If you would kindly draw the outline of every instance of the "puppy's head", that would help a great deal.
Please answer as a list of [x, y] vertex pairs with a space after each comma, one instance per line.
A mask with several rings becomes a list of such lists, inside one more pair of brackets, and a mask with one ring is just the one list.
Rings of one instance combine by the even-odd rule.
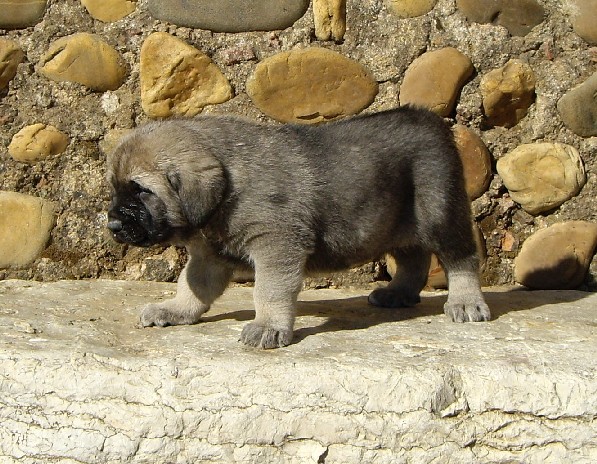
[[112, 189], [112, 200], [108, 213], [108, 227], [117, 241], [140, 246], [182, 242], [205, 225], [221, 201], [226, 187], [226, 180], [222, 166], [218, 160], [202, 147], [201, 139], [195, 131], [176, 121], [149, 124], [130, 133], [108, 157], [107, 166], [107, 177]]

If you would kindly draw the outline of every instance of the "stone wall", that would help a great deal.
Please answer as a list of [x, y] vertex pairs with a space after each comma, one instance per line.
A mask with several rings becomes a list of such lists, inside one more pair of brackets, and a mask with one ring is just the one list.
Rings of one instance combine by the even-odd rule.
[[[597, 2], [593, 0], [495, 0], [487, 3], [474, 0], [274, 0], [251, 3], [234, 0], [192, 1], [4, 0], [0, 2], [0, 264], [0, 278], [18, 277], [44, 280], [97, 277], [173, 280], [184, 260], [184, 252], [175, 248], [139, 250], [114, 243], [105, 230], [108, 191], [104, 181], [105, 154], [124, 132], [152, 118], [209, 113], [233, 113], [268, 122], [322, 123], [362, 112], [374, 112], [410, 103], [429, 107], [452, 123], [464, 162], [467, 185], [485, 259], [484, 278], [489, 285], [517, 281], [536, 288], [595, 288], [597, 231], [597, 73]], [[386, 262], [382, 262], [308, 282], [315, 287], [362, 283], [386, 277]], [[442, 286], [441, 268], [436, 264], [430, 271], [432, 284]], [[387, 263], [391, 273], [396, 263]]]

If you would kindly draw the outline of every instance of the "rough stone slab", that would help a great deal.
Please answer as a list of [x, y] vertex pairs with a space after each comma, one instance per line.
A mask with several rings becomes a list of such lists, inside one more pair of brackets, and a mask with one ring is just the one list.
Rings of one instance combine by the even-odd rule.
[[108, 281], [94, 281], [45, 283], [0, 281], [0, 463], [151, 463], [157, 462], [352, 463], [477, 463], [481, 462], [582, 463], [597, 462], [597, 294], [568, 291], [485, 290], [496, 319], [489, 323], [453, 324], [441, 312], [446, 293], [426, 293], [418, 308], [392, 311], [367, 306], [364, 290], [320, 290], [301, 292], [295, 345], [269, 352], [246, 348], [237, 341], [244, 322], [252, 317], [251, 288], [230, 288], [199, 325], [161, 329], [137, 329], [137, 305], [173, 294], [173, 284]]

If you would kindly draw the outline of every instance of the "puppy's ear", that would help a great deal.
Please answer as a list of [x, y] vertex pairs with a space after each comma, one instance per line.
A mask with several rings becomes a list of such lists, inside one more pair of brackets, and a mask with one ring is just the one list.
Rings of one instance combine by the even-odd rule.
[[178, 194], [181, 208], [189, 224], [196, 228], [203, 227], [222, 200], [226, 187], [226, 177], [222, 165], [214, 157], [201, 154], [190, 160], [186, 160], [175, 166], [170, 166], [166, 174], [168, 181]]

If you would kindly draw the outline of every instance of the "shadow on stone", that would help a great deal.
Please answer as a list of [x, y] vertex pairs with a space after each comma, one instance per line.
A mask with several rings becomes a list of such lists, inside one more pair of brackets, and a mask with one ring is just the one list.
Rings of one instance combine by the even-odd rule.
[[[407, 308], [381, 308], [369, 304], [366, 296], [320, 300], [301, 300], [300, 293], [297, 311], [297, 320], [299, 327], [294, 331], [293, 345], [312, 335], [331, 332], [360, 330], [387, 323], [398, 322], [436, 316], [443, 316], [443, 306], [447, 298], [447, 291], [440, 294], [424, 293], [418, 306]], [[540, 292], [542, 297], [538, 299], [539, 293], [521, 287], [508, 289], [484, 290], [485, 298], [492, 312], [492, 322], [512, 312], [530, 310], [547, 304], [568, 303], [576, 301], [588, 296], [587, 292], [577, 291], [546, 290]], [[254, 318], [254, 309], [247, 309], [204, 316], [201, 321], [206, 323], [226, 320], [249, 321]], [[325, 319], [318, 325], [316, 318]], [[453, 324], [446, 317], [445, 324]]]

